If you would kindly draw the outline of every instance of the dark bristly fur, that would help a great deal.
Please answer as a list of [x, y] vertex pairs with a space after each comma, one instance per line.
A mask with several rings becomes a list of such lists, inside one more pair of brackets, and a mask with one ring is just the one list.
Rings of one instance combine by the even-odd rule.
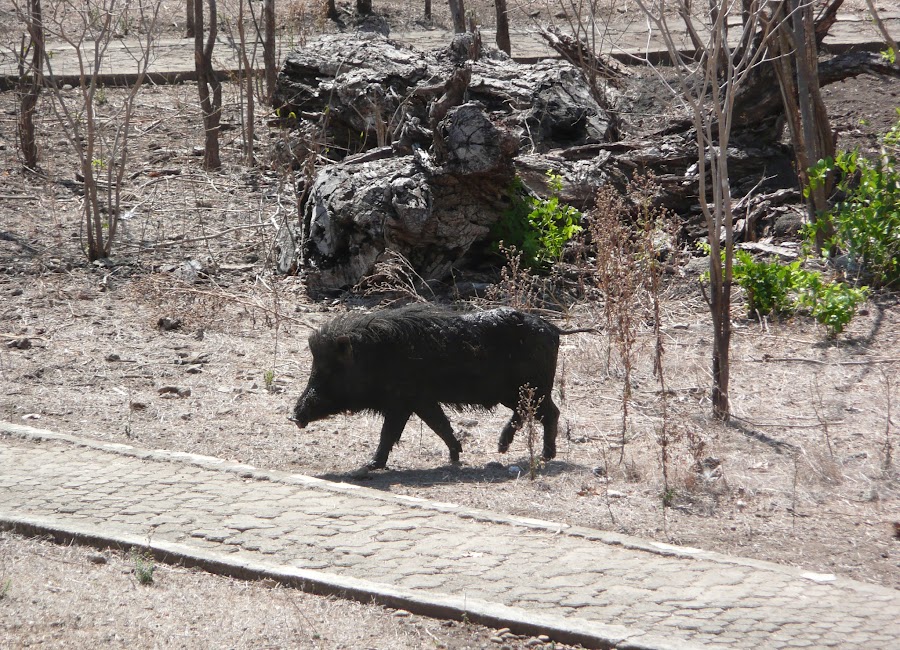
[[385, 467], [389, 453], [412, 414], [416, 414], [446, 442], [453, 462], [458, 460], [461, 447], [441, 406], [491, 408], [501, 403], [514, 411], [500, 436], [499, 449], [505, 453], [523, 419], [518, 411], [520, 387], [531, 385], [539, 402], [537, 414], [544, 427], [543, 457], [553, 459], [559, 412], [551, 398], [561, 330], [543, 319], [507, 308], [484, 311], [461, 311], [430, 305], [414, 305], [398, 309], [338, 316], [309, 337], [313, 366], [308, 386], [295, 405], [294, 418], [299, 427], [340, 412], [374, 411], [385, 417], [377, 451], [368, 466], [372, 468]]

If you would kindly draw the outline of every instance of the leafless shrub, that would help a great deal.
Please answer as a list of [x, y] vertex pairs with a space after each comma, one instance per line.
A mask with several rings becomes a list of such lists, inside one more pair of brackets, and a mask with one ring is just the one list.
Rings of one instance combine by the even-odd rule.
[[[611, 342], [608, 352], [607, 367], [611, 361], [612, 348], [616, 347], [623, 374], [620, 463], [624, 456], [627, 435], [635, 358], [634, 349], [640, 324], [649, 319], [653, 324], [655, 337], [654, 372], [665, 396], [665, 384], [663, 372], [663, 345], [661, 329], [660, 293], [662, 289], [662, 264], [659, 258], [657, 234], [666, 232], [665, 223], [667, 215], [653, 206], [653, 197], [658, 187], [650, 176], [642, 176], [630, 181], [626, 194], [634, 198], [629, 205], [620, 193], [607, 184], [598, 192], [595, 207], [587, 216], [588, 229], [595, 258], [595, 280], [604, 298], [604, 316], [607, 332]], [[666, 436], [664, 424], [661, 436]], [[662, 408], [665, 415], [665, 403]]]
[[506, 263], [501, 270], [499, 282], [488, 289], [486, 297], [489, 301], [507, 305], [516, 309], [530, 311], [534, 310], [539, 302], [538, 282], [535, 277], [523, 263], [522, 254], [515, 246], [506, 246], [501, 242], [499, 246], [501, 252], [506, 259]]
[[[154, 53], [161, 0], [132, 0], [119, 3], [114, 0], [87, 0], [83, 3], [61, 2], [43, 14], [45, 36], [65, 42], [74, 49], [79, 73], [78, 95], [75, 100], [62, 88], [51, 57], [46, 60], [47, 73], [46, 78], [53, 99], [52, 106], [63, 132], [77, 154], [84, 191], [83, 207], [86, 238], [86, 256], [92, 261], [109, 256], [117, 228], [121, 203], [123, 182], [128, 164], [128, 143], [131, 136], [135, 101]], [[109, 101], [101, 84], [99, 71], [108, 46], [120, 31], [132, 31], [139, 36], [134, 54], [137, 65], [137, 78], [120, 104]]]
[[327, 3], [307, 0], [287, 0], [285, 7], [287, 16], [286, 23], [290, 31], [289, 35], [293, 46], [305, 46], [308, 33], [315, 32], [321, 33], [325, 30], [325, 22], [329, 18]]
[[536, 389], [528, 384], [520, 388], [517, 410], [521, 418], [521, 423], [518, 430], [524, 434], [529, 454], [529, 477], [533, 481], [541, 464], [540, 454], [538, 452], [538, 435], [536, 423], [536, 414], [543, 397], [536, 398]]
[[387, 249], [375, 264], [372, 272], [360, 280], [352, 291], [367, 297], [389, 294], [395, 296], [395, 300], [410, 300], [414, 302], [427, 302], [427, 298], [421, 295], [420, 288], [428, 289], [434, 299], [434, 295], [427, 283], [415, 270], [407, 259], [399, 252]]

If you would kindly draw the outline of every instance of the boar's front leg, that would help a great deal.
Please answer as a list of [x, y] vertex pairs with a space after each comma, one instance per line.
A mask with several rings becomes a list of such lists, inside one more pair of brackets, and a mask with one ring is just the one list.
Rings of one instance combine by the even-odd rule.
[[439, 403], [435, 403], [417, 407], [415, 411], [416, 415], [444, 441], [449, 450], [451, 463], [459, 463], [459, 455], [462, 450], [462, 445], [456, 437], [453, 432], [452, 426], [441, 407]]
[[515, 434], [522, 424], [522, 418], [517, 409], [514, 409], [512, 416], [501, 432], [500, 438], [498, 444], [498, 451], [501, 453], [506, 453], [514, 438]]
[[389, 411], [384, 414], [385, 418], [380, 435], [379, 445], [373, 457], [366, 466], [370, 470], [385, 468], [389, 454], [392, 448], [400, 438], [403, 430], [412, 413], [409, 411]]

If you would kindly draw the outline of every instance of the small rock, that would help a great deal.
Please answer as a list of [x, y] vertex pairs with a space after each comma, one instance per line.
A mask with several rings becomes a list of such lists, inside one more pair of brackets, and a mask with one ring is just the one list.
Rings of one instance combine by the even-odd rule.
[[99, 553], [90, 553], [87, 557], [88, 561], [94, 564], [102, 565], [107, 563], [107, 558], [103, 554]]
[[131, 402], [129, 406], [132, 411], [141, 411], [147, 409], [147, 404], [140, 402]]
[[504, 642], [503, 638], [499, 636], [492, 636], [491, 638], [490, 636], [490, 641], [494, 643], [500, 644]]
[[189, 397], [192, 393], [191, 388], [182, 388], [174, 386], [165, 386], [158, 389], [158, 394], [163, 396], [178, 397]]
[[106, 361], [111, 362], [116, 362], [121, 361], [121, 356], [115, 353], [109, 353], [105, 358]]
[[11, 340], [6, 344], [8, 348], [12, 349], [16, 349], [25, 350], [31, 348], [32, 344], [30, 340], [26, 337]]
[[17, 287], [13, 289], [10, 293], [11, 296], [19, 296], [23, 294], [23, 289]]
[[514, 476], [519, 476], [522, 472], [521, 468], [519, 466], [515, 465], [510, 465], [507, 471], [508, 471], [509, 475]]
[[184, 261], [178, 268], [176, 268], [173, 274], [182, 281], [186, 283], [196, 283], [204, 272], [202, 263], [198, 260], [194, 259]]
[[166, 316], [159, 319], [157, 324], [159, 328], [165, 331], [169, 331], [177, 329], [181, 327], [182, 323], [180, 319]]
[[539, 638], [533, 637], [529, 639], [523, 644], [527, 647], [535, 647], [543, 644], [542, 643]]
[[485, 469], [492, 470], [502, 470], [503, 466], [501, 462], [495, 461], [491, 461], [485, 464]]
[[394, 617], [401, 618], [405, 618], [410, 616], [411, 615], [409, 611], [400, 609], [402, 610], [396, 610], [393, 614]]
[[596, 466], [592, 469], [592, 473], [596, 476], [601, 477], [605, 477], [607, 474], [607, 469], [603, 466]]
[[198, 374], [202, 372], [202, 366], [198, 364], [194, 365], [192, 365], [186, 368], [185, 372], [189, 374]]
[[542, 634], [537, 637], [542, 643], [549, 643], [551, 640], [549, 636]]
[[607, 496], [610, 498], [625, 498], [626, 494], [622, 492], [615, 490], [607, 490]]

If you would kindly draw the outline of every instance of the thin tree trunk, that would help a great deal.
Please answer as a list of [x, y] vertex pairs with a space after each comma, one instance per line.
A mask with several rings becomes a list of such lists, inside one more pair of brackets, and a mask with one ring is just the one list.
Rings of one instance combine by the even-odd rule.
[[[819, 160], [834, 157], [835, 143], [820, 90], [815, 31], [811, 5], [800, 0], [783, 0], [773, 18], [777, 26], [773, 43], [777, 57], [774, 63], [796, 159], [797, 173], [801, 187], [809, 187], [808, 169]], [[823, 218], [828, 208], [828, 198], [833, 180], [829, 177], [824, 184], [811, 189], [807, 201], [808, 214], [811, 223], [816, 224]], [[815, 250], [820, 253], [830, 234], [829, 223], [820, 223], [815, 235]]]
[[432, 4], [431, 0], [425, 0], [424, 9], [424, 20], [429, 22], [432, 21]]
[[[246, 86], [246, 96], [245, 111], [242, 121], [243, 125], [244, 147], [245, 162], [249, 165], [255, 164], [254, 149], [254, 131], [255, 109], [254, 86], [254, 72], [247, 55], [247, 45], [245, 31], [243, 23], [244, 7], [244, 0], [239, 0], [238, 19], [237, 23], [240, 45], [240, 58], [244, 81]], [[273, 0], [266, 0], [266, 5]]]
[[508, 55], [511, 54], [511, 43], [509, 31], [509, 24], [507, 10], [507, 0], [496, 0], [496, 39], [497, 47]]
[[[186, 25], [185, 38], [193, 38], [195, 35], [195, 0], [186, 0]], [[198, 0], [202, 3], [202, 0]]]
[[194, 16], [195, 20], [195, 62], [198, 78], [198, 86], [205, 133], [204, 168], [208, 170], [215, 170], [221, 167], [219, 152], [219, 131], [221, 115], [221, 84], [212, 68], [212, 56], [217, 30], [217, 9], [216, 0], [207, 0], [209, 7], [209, 33], [205, 46], [203, 40], [204, 25], [202, 0], [196, 0]]
[[325, 0], [326, 8], [326, 14], [329, 19], [333, 21], [338, 21], [338, 12], [337, 12], [335, 0]]
[[449, 5], [455, 33], [465, 33], [466, 31], [465, 11], [464, 0], [449, 0]]
[[866, 3], [876, 27], [882, 35], [888, 48], [894, 52], [895, 60], [896, 65], [900, 66], [900, 52], [896, 41], [888, 32], [872, 0], [866, 0]]
[[35, 132], [34, 118], [38, 99], [42, 85], [42, 74], [44, 54], [44, 34], [41, 5], [40, 0], [29, 0], [27, 29], [29, 37], [28, 49], [31, 53], [32, 57], [28, 71], [24, 67], [24, 60], [27, 50], [23, 50], [19, 74], [20, 78], [28, 81], [21, 98], [21, 105], [18, 123], [20, 144], [25, 166], [32, 169], [38, 166], [38, 151]]
[[264, 42], [263, 53], [263, 57], [265, 70], [266, 92], [266, 104], [270, 103], [275, 91], [277, 63], [276, 58], [275, 19], [275, 0], [264, 0], [263, 7]]

